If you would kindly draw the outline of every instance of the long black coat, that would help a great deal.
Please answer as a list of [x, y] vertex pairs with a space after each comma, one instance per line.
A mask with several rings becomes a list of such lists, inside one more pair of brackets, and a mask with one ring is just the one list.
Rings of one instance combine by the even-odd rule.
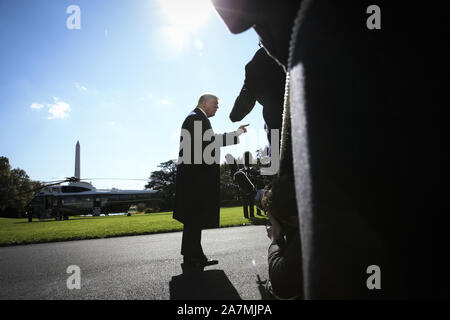
[[[439, 202], [438, 188], [432, 188], [433, 196], [427, 198], [426, 187], [434, 184], [429, 180], [419, 185], [420, 177], [429, 176], [442, 177], [443, 166], [438, 165], [441, 145], [437, 141], [438, 131], [424, 129], [420, 126], [428, 116], [438, 119], [435, 112], [429, 112], [429, 100], [438, 101], [447, 92], [428, 71], [445, 70], [448, 53], [444, 48], [442, 39], [448, 38], [448, 29], [444, 25], [443, 10], [434, 6], [407, 6], [397, 1], [376, 1], [381, 11], [382, 29], [370, 30], [365, 24], [370, 15], [365, 13], [372, 1], [344, 1], [320, 0], [310, 1], [295, 39], [295, 48], [290, 45], [294, 16], [303, 1], [274, 1], [212, 0], [232, 33], [240, 33], [253, 26], [268, 53], [286, 67], [289, 48], [293, 49], [290, 72], [289, 100], [291, 115], [286, 124], [287, 133], [292, 132], [292, 150], [287, 139], [280, 167], [280, 176], [295, 177], [295, 189], [287, 183], [271, 188], [281, 196], [272, 198], [287, 212], [295, 204], [299, 215], [305, 299], [430, 298], [448, 298], [449, 279], [441, 276], [449, 268], [442, 253], [448, 250], [448, 232], [438, 232], [429, 215]], [[381, 268], [381, 290], [370, 290], [366, 282], [371, 274], [365, 270], [373, 264]], [[407, 19], [416, 16], [424, 19], [413, 32], [409, 32]], [[448, 228], [440, 214], [439, 225]], [[285, 197], [294, 189], [295, 197]], [[432, 237], [439, 234], [443, 237], [437, 241]], [[438, 243], [446, 247], [438, 249]]]
[[[176, 186], [175, 204], [173, 218], [185, 224], [192, 224], [204, 228], [219, 228], [220, 208], [220, 161], [210, 164], [206, 163], [202, 157], [202, 164], [194, 164], [194, 141], [200, 138], [202, 154], [212, 141], [216, 141], [222, 146], [237, 144], [239, 141], [235, 133], [214, 135], [210, 141], [203, 141], [202, 138], [207, 130], [212, 128], [209, 120], [200, 109], [196, 108], [187, 117], [183, 123], [182, 128], [188, 131], [191, 137], [190, 146], [190, 157], [186, 156], [190, 161], [190, 163], [182, 162], [180, 160], [186, 150], [180, 148], [180, 159], [177, 167]], [[194, 125], [197, 120], [201, 125], [201, 135], [194, 135]], [[220, 160], [220, 154], [211, 153]], [[181, 135], [180, 143], [184, 137]]]

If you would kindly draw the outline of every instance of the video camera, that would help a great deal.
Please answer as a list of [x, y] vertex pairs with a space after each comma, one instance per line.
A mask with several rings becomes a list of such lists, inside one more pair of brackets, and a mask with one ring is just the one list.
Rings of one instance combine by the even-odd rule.
[[254, 197], [254, 202], [258, 209], [264, 211], [261, 201], [264, 192], [264, 188], [258, 188], [256, 181], [252, 182], [251, 178], [244, 168], [240, 169], [236, 160], [231, 154], [227, 154], [225, 157], [228, 165], [230, 169], [233, 180], [238, 186], [242, 193], [250, 197]]

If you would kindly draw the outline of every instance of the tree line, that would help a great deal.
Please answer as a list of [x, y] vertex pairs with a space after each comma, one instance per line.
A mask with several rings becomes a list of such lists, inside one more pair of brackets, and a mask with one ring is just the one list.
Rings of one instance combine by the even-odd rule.
[[0, 156], [0, 217], [12, 217], [16, 218], [25, 216], [25, 208], [28, 203], [34, 196], [33, 190], [39, 187], [40, 183], [37, 181], [32, 181], [24, 170], [17, 168], [12, 169], [7, 157]]

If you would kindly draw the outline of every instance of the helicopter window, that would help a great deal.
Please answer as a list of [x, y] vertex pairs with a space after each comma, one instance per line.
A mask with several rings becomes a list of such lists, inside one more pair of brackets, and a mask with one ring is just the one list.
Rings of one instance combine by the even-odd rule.
[[63, 193], [74, 193], [81, 192], [90, 191], [90, 189], [82, 187], [72, 186], [64, 186], [61, 188]]

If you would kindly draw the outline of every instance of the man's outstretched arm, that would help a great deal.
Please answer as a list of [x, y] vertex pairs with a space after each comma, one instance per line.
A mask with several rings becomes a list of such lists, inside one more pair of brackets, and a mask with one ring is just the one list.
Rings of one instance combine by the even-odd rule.
[[247, 131], [246, 127], [250, 125], [248, 124], [244, 125], [241, 125], [236, 131], [229, 133], [220, 134], [216, 136], [216, 139], [220, 139], [218, 141], [220, 142], [220, 146], [227, 146], [237, 144], [239, 143], [239, 136], [242, 134], [247, 132]]

